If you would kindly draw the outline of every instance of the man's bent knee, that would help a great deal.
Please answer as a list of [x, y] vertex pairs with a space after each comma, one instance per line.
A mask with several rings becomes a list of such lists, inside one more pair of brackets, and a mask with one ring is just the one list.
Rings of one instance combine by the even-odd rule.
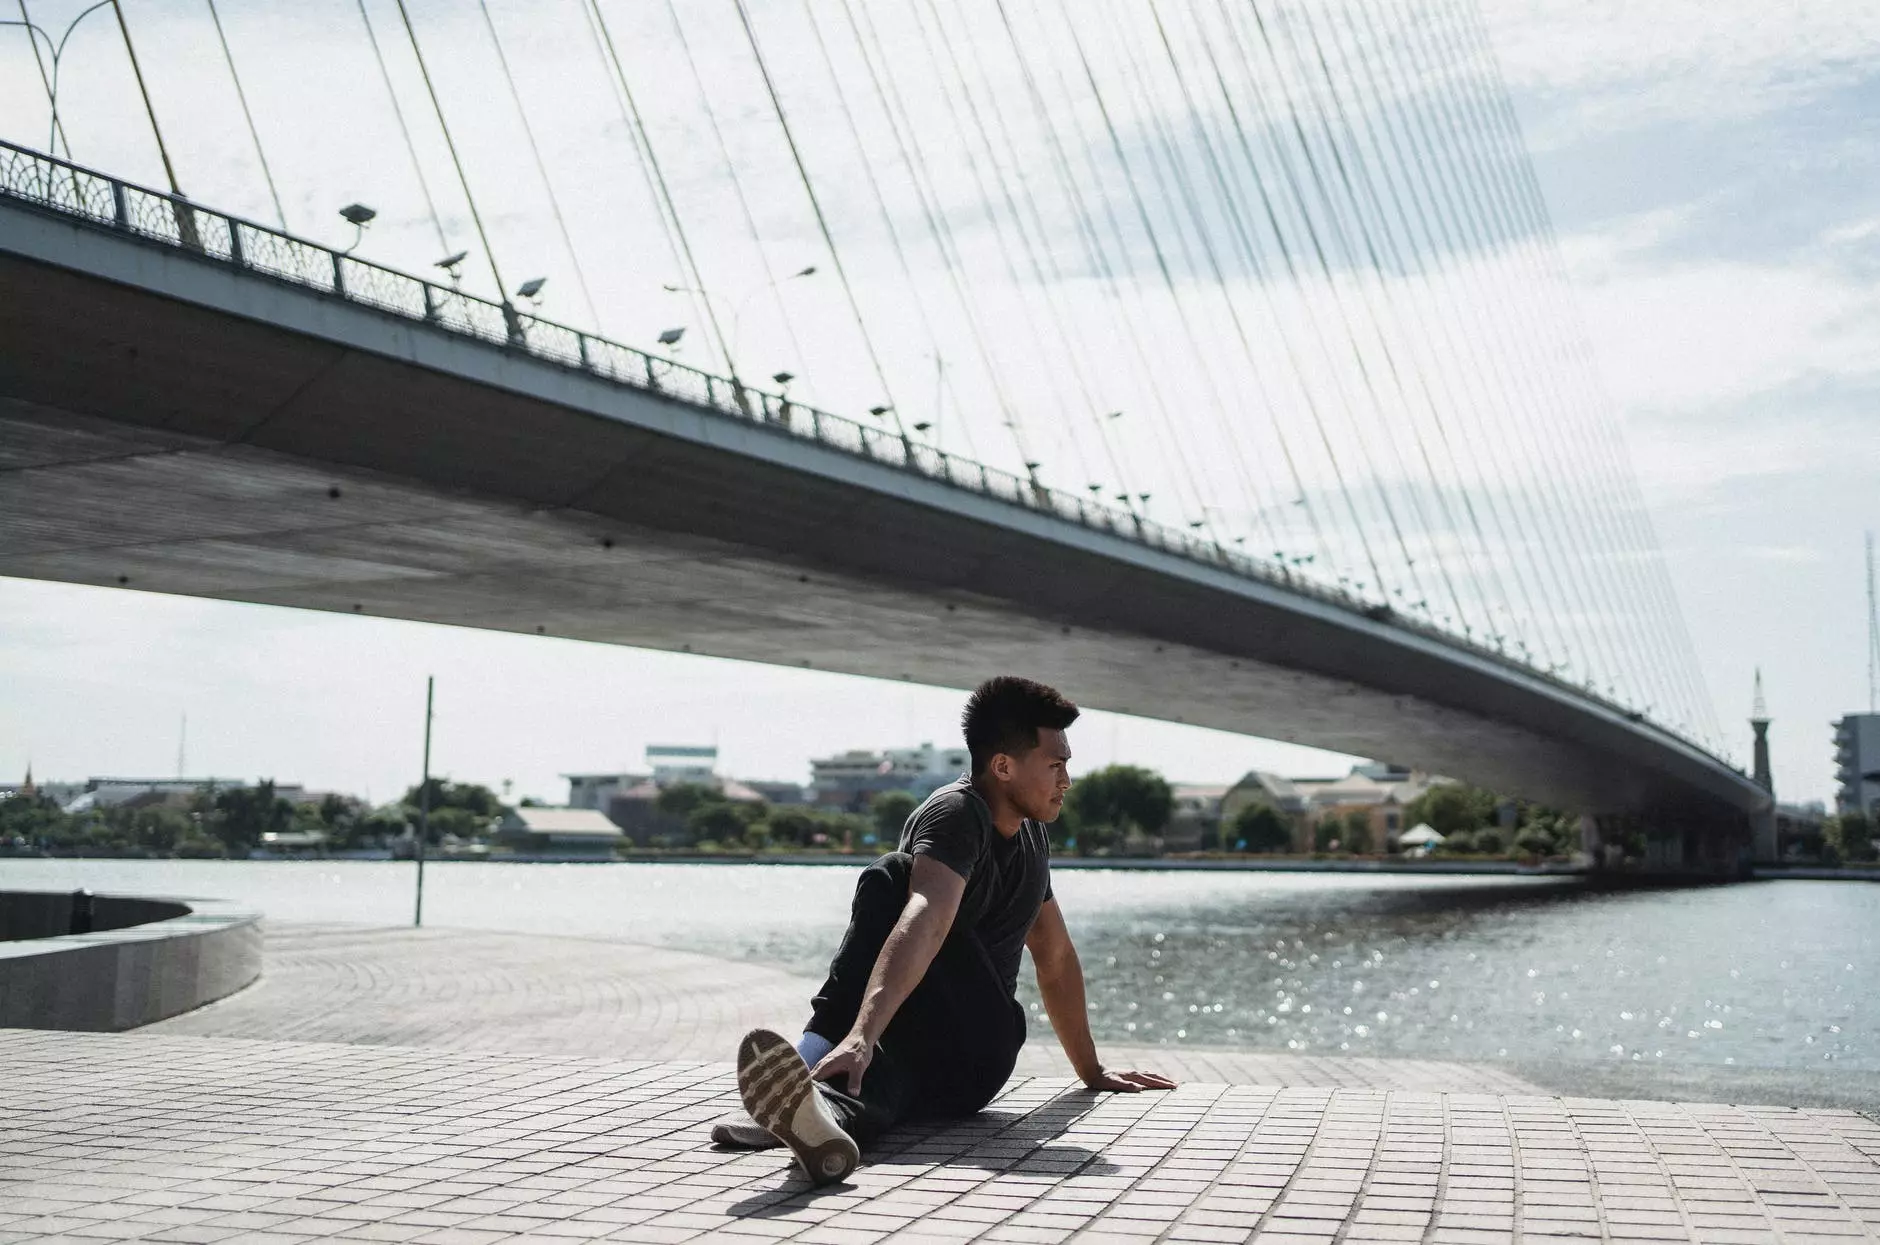
[[868, 903], [891, 899], [897, 904], [896, 912], [904, 905], [911, 892], [913, 856], [898, 851], [884, 854], [863, 868], [857, 880], [854, 906], [858, 910]]

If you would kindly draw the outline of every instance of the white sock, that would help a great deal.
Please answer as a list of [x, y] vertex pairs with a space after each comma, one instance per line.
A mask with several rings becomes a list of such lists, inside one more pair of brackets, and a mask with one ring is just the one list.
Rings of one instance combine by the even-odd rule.
[[802, 1035], [795, 1048], [806, 1065], [812, 1068], [824, 1058], [834, 1047], [834, 1043], [819, 1034], [805, 1031]]

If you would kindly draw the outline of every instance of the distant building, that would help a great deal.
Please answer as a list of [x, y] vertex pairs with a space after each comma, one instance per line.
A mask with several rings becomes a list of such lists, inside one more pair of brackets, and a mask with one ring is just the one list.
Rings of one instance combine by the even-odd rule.
[[37, 781], [34, 783], [35, 793], [41, 798], [50, 801], [62, 809], [83, 794], [85, 785], [81, 782], [63, 782]]
[[629, 789], [651, 781], [649, 774], [609, 773], [605, 774], [563, 774], [570, 786], [566, 805], [571, 808], [589, 809], [605, 812], [613, 798]]
[[802, 784], [772, 781], [743, 781], [723, 777], [716, 773], [717, 749], [711, 746], [651, 745], [645, 750], [646, 772], [569, 774], [568, 808], [602, 812], [634, 845], [645, 845], [656, 836], [673, 837], [685, 833], [684, 819], [659, 811], [658, 802], [662, 791], [682, 783], [710, 787], [732, 803], [802, 804], [806, 799]]
[[1372, 850], [1382, 849], [1387, 838], [1406, 830], [1404, 807], [1442, 779], [1384, 763], [1365, 763], [1354, 767], [1344, 778], [1288, 778], [1260, 771], [1251, 771], [1226, 791], [1221, 803], [1220, 820], [1229, 825], [1249, 806], [1266, 803], [1288, 817], [1293, 827], [1292, 851], [1312, 850], [1314, 828], [1323, 820], [1347, 818], [1352, 812], [1362, 812], [1369, 818]]
[[1835, 723], [1836, 775], [1839, 786], [1836, 799], [1837, 813], [1864, 812], [1872, 814], [1880, 803], [1880, 713], [1848, 714]]
[[[181, 804], [201, 792], [245, 789], [255, 784], [240, 779], [202, 778], [150, 779], [142, 778], [100, 778], [87, 779], [81, 793], [63, 806], [65, 813], [79, 813], [99, 809], [126, 806], [136, 808]], [[300, 784], [277, 784], [273, 786], [277, 797], [296, 804], [304, 799], [305, 789]]]
[[715, 746], [669, 745], [648, 745], [643, 756], [648, 772], [635, 773], [619, 772], [562, 775], [569, 783], [568, 807], [607, 811], [615, 799], [631, 794], [636, 798], [645, 796], [649, 786], [653, 795], [660, 789], [680, 783], [691, 783], [715, 787], [722, 786], [716, 772], [717, 750]]
[[645, 762], [652, 772], [652, 782], [661, 787], [682, 783], [716, 785], [717, 748], [713, 746], [649, 745], [645, 751]]
[[259, 845], [249, 856], [253, 859], [324, 857], [330, 837], [325, 830], [290, 830], [277, 832], [265, 832], [261, 835]]
[[1250, 771], [1227, 789], [1222, 798], [1219, 815], [1223, 822], [1231, 824], [1245, 808], [1258, 804], [1266, 804], [1294, 819], [1302, 819], [1306, 811], [1305, 797], [1301, 792], [1301, 784], [1313, 780], [1295, 780], [1262, 771]]
[[1429, 790], [1431, 786], [1448, 780], [1394, 767], [1373, 764], [1357, 766], [1343, 779], [1296, 784], [1305, 796], [1309, 824], [1295, 828], [1296, 845], [1303, 851], [1311, 846], [1311, 827], [1330, 818], [1345, 819], [1357, 811], [1368, 815], [1371, 849], [1382, 850], [1389, 839], [1410, 828], [1405, 819], [1406, 806]]
[[1164, 849], [1170, 851], [1193, 851], [1218, 847], [1224, 797], [1231, 788], [1222, 784], [1199, 784], [1178, 783], [1170, 785], [1173, 801], [1170, 819], [1163, 833]]
[[807, 792], [803, 784], [781, 780], [744, 780], [740, 785], [750, 790], [770, 805], [801, 805], [807, 803]]
[[26, 768], [23, 781], [17, 786], [0, 784], [0, 799], [12, 798], [16, 796], [31, 798], [40, 795], [39, 787], [35, 782], [30, 764]]
[[496, 844], [516, 852], [608, 858], [624, 837], [621, 829], [600, 812], [590, 809], [538, 807], [519, 807], [504, 817], [493, 835]]
[[1817, 800], [1802, 804], [1777, 802], [1774, 809], [1777, 857], [1781, 859], [1812, 858], [1820, 854], [1824, 824], [1827, 815], [1825, 805]]
[[907, 791], [920, 799], [969, 770], [971, 757], [965, 748], [939, 749], [925, 741], [919, 747], [881, 751], [853, 750], [830, 757], [811, 760], [812, 778], [808, 800], [815, 805], [857, 812], [865, 811], [875, 794], [891, 791]]

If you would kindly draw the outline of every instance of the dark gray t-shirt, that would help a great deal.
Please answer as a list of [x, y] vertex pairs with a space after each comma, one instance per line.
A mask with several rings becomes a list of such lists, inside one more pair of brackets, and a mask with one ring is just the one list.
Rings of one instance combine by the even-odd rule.
[[988, 806], [965, 776], [936, 790], [907, 818], [898, 849], [912, 855], [927, 855], [960, 875], [966, 883], [955, 925], [977, 934], [1009, 993], [1014, 993], [1025, 940], [1044, 902], [1054, 898], [1049, 877], [1049, 843], [1043, 824], [1025, 818], [1018, 833], [1008, 840], [994, 827]]

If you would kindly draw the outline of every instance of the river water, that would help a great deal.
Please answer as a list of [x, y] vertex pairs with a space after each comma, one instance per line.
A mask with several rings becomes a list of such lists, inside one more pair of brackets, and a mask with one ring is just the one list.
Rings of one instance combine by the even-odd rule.
[[[1059, 870], [1053, 881], [1086, 968], [1094, 1028], [1100, 1040], [1326, 1054], [1507, 1060], [1532, 1068], [1554, 1061], [1675, 1068], [1742, 1066], [1823, 1076], [1880, 1072], [1880, 884], [1786, 881], [1703, 888], [1597, 891], [1569, 879]], [[434, 863], [426, 871], [426, 925], [605, 938], [686, 948], [819, 975], [843, 923], [853, 870], [840, 867], [653, 864], [573, 865]], [[276, 920], [397, 924], [410, 921], [413, 866], [395, 863], [0, 860], [0, 890], [73, 888], [226, 898], [252, 905]], [[1035, 1008], [1027, 971], [1022, 999]]]

